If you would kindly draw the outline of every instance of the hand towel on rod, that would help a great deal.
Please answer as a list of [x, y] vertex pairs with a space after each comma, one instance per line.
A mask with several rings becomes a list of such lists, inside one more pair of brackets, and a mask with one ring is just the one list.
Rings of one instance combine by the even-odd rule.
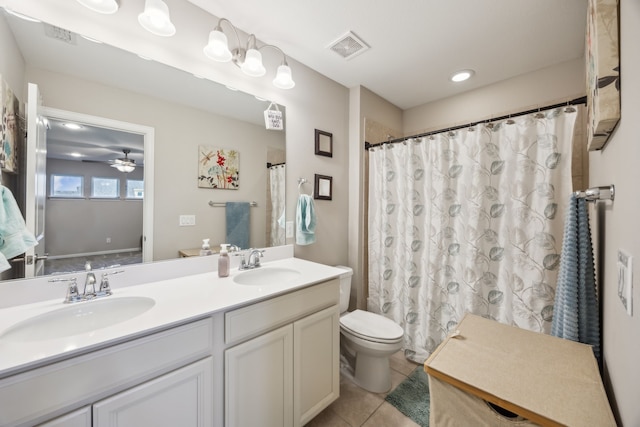
[[554, 306], [551, 335], [591, 345], [595, 356], [600, 362], [600, 329], [599, 310], [596, 292], [596, 284], [592, 244], [587, 207], [587, 201], [572, 194], [566, 216], [560, 264]]
[[7, 260], [16, 257], [37, 244], [37, 240], [30, 231], [26, 228], [26, 224], [13, 195], [9, 189], [0, 185], [0, 272], [10, 269], [11, 267]]
[[296, 212], [296, 243], [299, 245], [308, 245], [316, 242], [315, 231], [317, 220], [313, 200], [311, 196], [302, 193], [299, 197]]
[[242, 249], [249, 249], [250, 239], [250, 204], [247, 202], [227, 202], [225, 207], [226, 221], [226, 243], [237, 246]]

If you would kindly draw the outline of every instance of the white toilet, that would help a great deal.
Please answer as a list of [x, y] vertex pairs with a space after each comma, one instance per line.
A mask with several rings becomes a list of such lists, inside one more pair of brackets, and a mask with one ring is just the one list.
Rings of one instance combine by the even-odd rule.
[[381, 315], [361, 310], [347, 312], [349, 303], [353, 271], [350, 267], [335, 266], [346, 271], [340, 277], [340, 320], [341, 348], [345, 359], [355, 366], [350, 366], [354, 371], [354, 381], [361, 387], [369, 391], [379, 393], [387, 392], [391, 387], [389, 357], [402, 348], [403, 329], [393, 321]]

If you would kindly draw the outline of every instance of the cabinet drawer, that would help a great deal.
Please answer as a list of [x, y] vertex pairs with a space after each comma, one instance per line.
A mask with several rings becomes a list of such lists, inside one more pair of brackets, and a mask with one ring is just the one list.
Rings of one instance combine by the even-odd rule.
[[75, 408], [135, 385], [211, 354], [213, 337], [213, 320], [209, 318], [104, 349], [75, 357], [0, 380], [0, 426], [10, 426], [45, 421]]
[[339, 279], [335, 279], [281, 296], [225, 313], [225, 344], [232, 344], [275, 328], [284, 324], [290, 323], [303, 316], [310, 314], [337, 303], [339, 299]]

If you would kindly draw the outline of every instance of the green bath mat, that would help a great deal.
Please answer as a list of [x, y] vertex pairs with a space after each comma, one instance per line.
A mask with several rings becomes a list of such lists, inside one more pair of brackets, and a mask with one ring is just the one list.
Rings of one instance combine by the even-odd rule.
[[424, 372], [424, 368], [421, 364], [411, 373], [409, 377], [398, 386], [384, 399], [391, 404], [404, 414], [422, 427], [429, 427], [430, 399], [427, 374]]

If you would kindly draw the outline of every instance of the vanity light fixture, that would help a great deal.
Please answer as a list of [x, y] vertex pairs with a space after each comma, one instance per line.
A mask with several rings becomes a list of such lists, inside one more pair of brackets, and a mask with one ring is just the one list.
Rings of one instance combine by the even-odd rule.
[[177, 30], [171, 21], [168, 6], [163, 0], [145, 0], [145, 7], [143, 12], [138, 16], [138, 20], [141, 26], [153, 34], [165, 37], [173, 36]]
[[[246, 75], [254, 77], [260, 77], [266, 74], [266, 70], [262, 62], [262, 55], [260, 51], [265, 48], [272, 48], [280, 52], [283, 58], [281, 63], [276, 70], [276, 76], [273, 81], [274, 86], [281, 89], [290, 89], [294, 87], [295, 83], [292, 78], [291, 68], [288, 65], [286, 56], [282, 50], [274, 45], [265, 45], [258, 47], [255, 35], [250, 34], [247, 41], [246, 48], [240, 47], [241, 43], [237, 30], [233, 24], [225, 18], [221, 18], [214, 30], [210, 32], [208, 42], [203, 51], [206, 56], [218, 62], [227, 62], [231, 61], [243, 71]], [[222, 28], [222, 23], [225, 23], [232, 29], [238, 44], [237, 48], [230, 50], [227, 37]]]
[[450, 80], [457, 83], [458, 82], [466, 81], [476, 73], [474, 71], [470, 69], [465, 69], [467, 70], [463, 70], [455, 72], [450, 78]]
[[119, 7], [118, 0], [77, 0], [78, 2], [92, 11], [104, 14], [112, 14], [118, 11]]

